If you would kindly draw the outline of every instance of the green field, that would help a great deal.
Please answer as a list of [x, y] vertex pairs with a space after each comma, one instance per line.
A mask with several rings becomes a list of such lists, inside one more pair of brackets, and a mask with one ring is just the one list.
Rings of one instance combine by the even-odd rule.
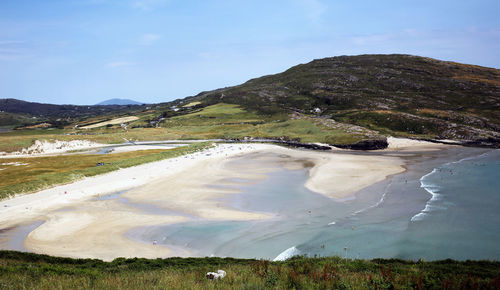
[[250, 112], [237, 105], [219, 103], [219, 104], [208, 106], [197, 112], [192, 113], [167, 119], [162, 125], [167, 129], [168, 134], [173, 134], [182, 139], [188, 138], [197, 139], [210, 139], [223, 138], [227, 139], [248, 137], [263, 138], [276, 138], [295, 139], [309, 143], [317, 142], [335, 144], [350, 144], [368, 138], [364, 133], [350, 133], [342, 129], [333, 129], [307, 118], [297, 119], [291, 119], [289, 115], [283, 114], [276, 114], [268, 116], [261, 115]]
[[[104, 262], [99, 260], [59, 258], [27, 253], [0, 251], [0, 289], [195, 289], [500, 289], [500, 262], [478, 261], [459, 262], [451, 260], [432, 262], [412, 262], [394, 259], [358, 260], [343, 259], [338, 257], [318, 258], [295, 257], [284, 262], [270, 262], [266, 260], [223, 258], [208, 258], [126, 259], [120, 258], [110, 262]], [[224, 279], [217, 281], [206, 280], [205, 273], [224, 269], [228, 273]]]

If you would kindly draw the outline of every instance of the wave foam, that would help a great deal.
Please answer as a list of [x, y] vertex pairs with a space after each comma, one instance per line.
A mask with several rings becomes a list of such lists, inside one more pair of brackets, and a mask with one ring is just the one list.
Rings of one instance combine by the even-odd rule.
[[412, 223], [413, 222], [422, 220], [427, 214], [435, 209], [440, 209], [441, 207], [433, 205], [434, 202], [440, 199], [439, 191], [440, 187], [432, 183], [428, 182], [428, 178], [432, 175], [438, 172], [438, 168], [435, 168], [429, 173], [425, 175], [420, 178], [421, 188], [424, 188], [430, 195], [431, 193], [431, 197], [426, 203], [424, 209], [410, 219]]
[[292, 247], [291, 247], [279, 254], [273, 261], [284, 261], [294, 256], [300, 255], [301, 252], [294, 246]]

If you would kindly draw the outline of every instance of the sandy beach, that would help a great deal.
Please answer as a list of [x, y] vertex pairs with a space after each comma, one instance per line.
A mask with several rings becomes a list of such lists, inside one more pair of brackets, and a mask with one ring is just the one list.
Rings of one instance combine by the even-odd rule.
[[402, 151], [406, 152], [413, 151], [423, 152], [428, 151], [433, 151], [440, 150], [446, 148], [450, 146], [442, 143], [436, 143], [425, 141], [416, 140], [403, 138], [388, 137], [387, 140], [389, 145], [387, 149], [384, 149], [384, 151]]
[[[45, 221], [27, 236], [23, 244], [24, 248], [34, 252], [62, 256], [111, 260], [117, 257], [148, 257], [189, 256], [193, 254], [171, 247], [136, 241], [126, 238], [124, 234], [135, 228], [177, 223], [189, 220], [236, 221], [252, 221], [273, 218], [273, 213], [256, 212], [233, 208], [221, 201], [222, 197], [241, 193], [235, 186], [230, 187], [212, 186], [216, 184], [234, 184], [234, 180], [253, 182], [266, 179], [269, 173], [284, 169], [308, 169], [309, 177], [305, 185], [308, 189], [332, 199], [342, 199], [350, 197], [358, 191], [390, 176], [404, 171], [405, 160], [395, 155], [359, 154], [342, 151], [322, 152], [290, 149], [275, 145], [261, 144], [215, 144], [212, 148], [189, 155], [133, 167], [78, 181], [71, 184], [59, 186], [32, 194], [20, 196], [0, 202], [0, 230], [38, 221]], [[424, 150], [437, 150], [443, 145], [417, 141], [393, 140], [397, 147], [389, 148], [383, 153]], [[117, 192], [123, 192], [115, 198], [101, 198]]]

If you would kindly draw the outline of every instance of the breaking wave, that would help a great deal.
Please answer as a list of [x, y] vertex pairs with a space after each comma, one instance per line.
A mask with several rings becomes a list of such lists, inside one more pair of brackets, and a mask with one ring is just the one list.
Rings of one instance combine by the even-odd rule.
[[273, 261], [284, 261], [290, 258], [301, 254], [300, 250], [299, 250], [294, 246], [287, 249], [278, 255]]

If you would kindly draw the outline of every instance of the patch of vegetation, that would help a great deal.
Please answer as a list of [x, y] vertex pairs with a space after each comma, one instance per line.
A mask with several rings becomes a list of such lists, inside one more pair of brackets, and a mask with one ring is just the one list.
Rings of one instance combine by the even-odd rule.
[[192, 107], [198, 105], [199, 105], [202, 103], [198, 101], [193, 101], [195, 102], [191, 102], [183, 106], [184, 108], [188, 107]]
[[292, 140], [298, 140], [302, 142], [318, 142], [336, 144], [349, 144], [361, 140], [366, 137], [361, 134], [351, 134], [341, 129], [333, 129], [308, 119], [290, 119], [289, 115], [281, 114], [275, 115], [268, 117], [249, 112], [239, 106], [223, 103], [219, 103], [186, 115], [178, 116], [167, 119], [163, 124], [169, 133], [177, 135], [181, 138], [204, 139], [216, 139], [218, 138], [229, 139], [249, 137], [260, 138], [282, 138]]
[[[80, 259], [60, 258], [37, 254], [6, 251], [0, 251], [0, 287], [4, 289], [18, 288], [83, 289], [95, 288], [141, 289], [162, 288], [171, 289], [349, 289], [498, 289], [500, 285], [500, 262], [480, 261], [468, 261], [462, 262], [450, 260], [431, 262], [413, 262], [394, 259], [352, 260], [335, 257], [317, 258], [296, 257], [284, 262], [272, 262], [265, 260], [222, 258], [202, 258], [132, 259], [118, 258], [111, 262], [105, 262], [93, 259]], [[228, 273], [224, 279], [216, 281], [206, 280], [205, 273], [213, 270], [224, 269]]]
[[[0, 199], [6, 198], [15, 194], [32, 192], [48, 188], [60, 184], [69, 183], [82, 178], [101, 174], [146, 163], [180, 156], [202, 150], [211, 146], [211, 142], [204, 142], [191, 144], [187, 146], [164, 150], [147, 150], [110, 154], [80, 154], [46, 157], [1, 159], [0, 163], [10, 163], [27, 164], [18, 166], [12, 165], [6, 165], [1, 167], [6, 169], [0, 171], [0, 178], [2, 182], [0, 185]], [[97, 166], [98, 163], [103, 163], [103, 166]]]
[[356, 123], [364, 127], [380, 131], [380, 132], [396, 136], [416, 136], [432, 138], [439, 135], [441, 131], [445, 129], [441, 123], [432, 120], [421, 118], [411, 115], [389, 111], [364, 111], [360, 112], [356, 112], [336, 115], [337, 118], [345, 122]]
[[250, 124], [257, 124], [265, 122], [265, 119], [253, 113], [248, 112], [237, 105], [226, 104], [224, 103], [220, 103], [215, 105], [209, 106], [195, 112], [170, 118], [166, 123], [170, 126], [198, 126], [234, 124], [241, 124], [245, 123]]

